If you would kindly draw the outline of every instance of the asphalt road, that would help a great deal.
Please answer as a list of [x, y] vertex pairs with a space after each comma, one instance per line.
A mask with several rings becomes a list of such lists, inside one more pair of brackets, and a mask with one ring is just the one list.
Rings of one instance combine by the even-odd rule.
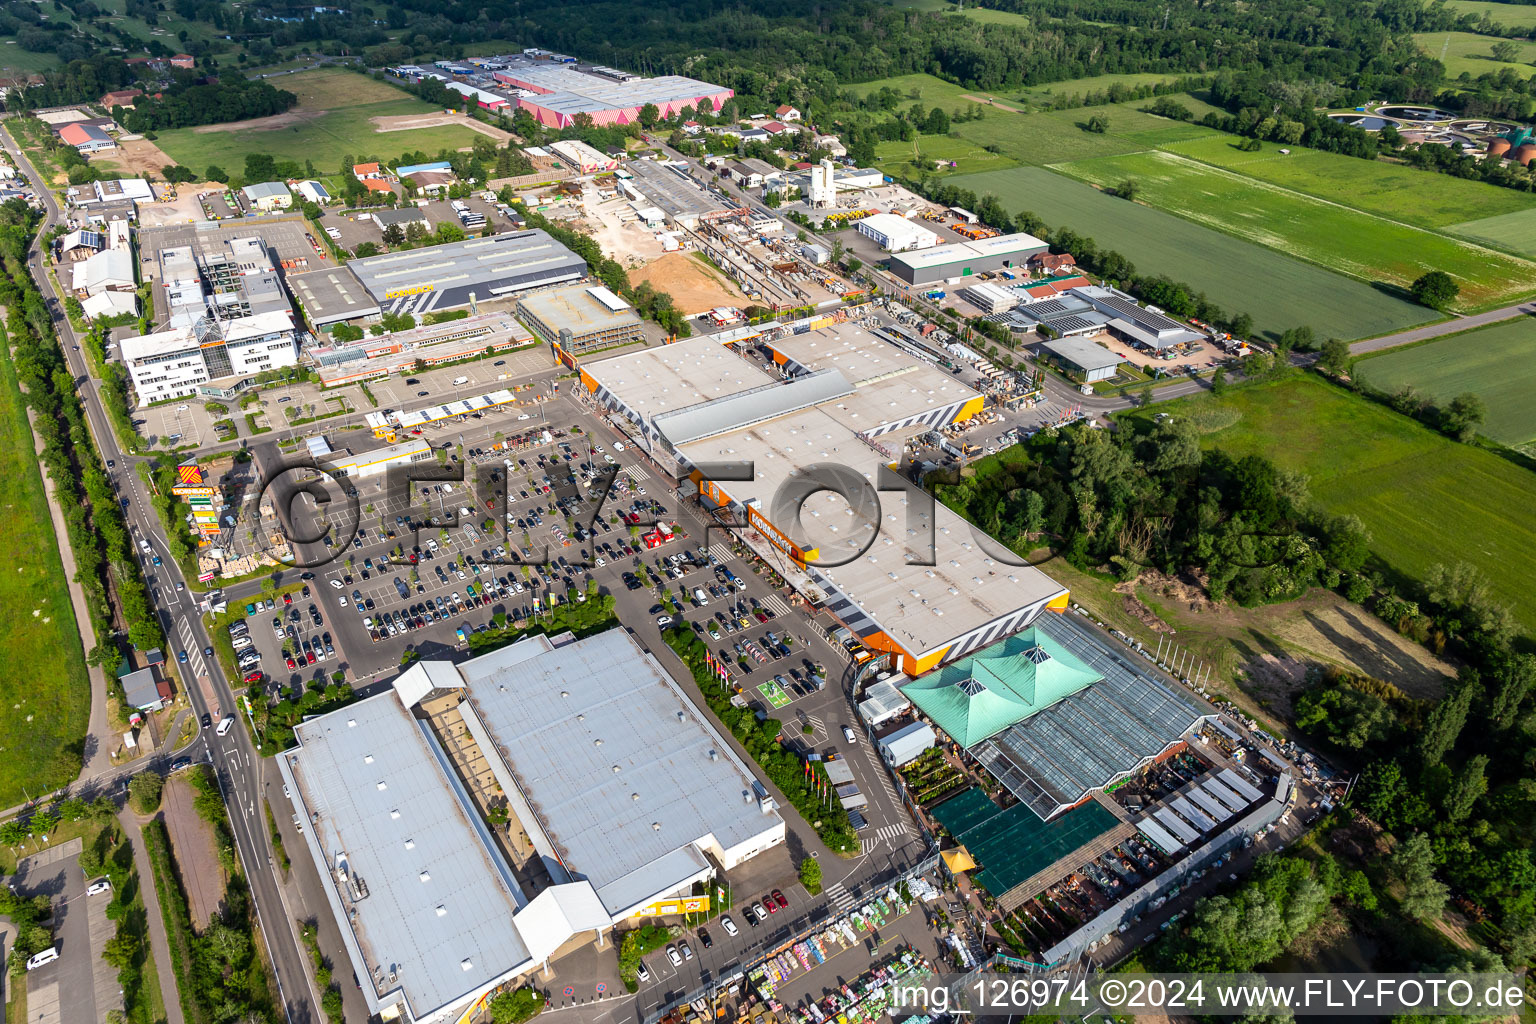
[[[31, 993], [57, 992], [56, 1002], [46, 999], [42, 1005], [28, 1005], [29, 1020], [37, 1024], [99, 1020], [93, 981], [93, 959], [86, 900], [108, 897], [86, 897], [84, 877], [74, 855], [42, 862], [37, 858], [22, 859], [10, 883], [24, 896], [46, 895], [52, 903], [54, 944], [59, 953], [57, 960], [26, 973], [24, 981]], [[49, 1005], [57, 1008], [50, 1013]]]
[[1498, 309], [1441, 322], [1357, 342], [1350, 345], [1350, 353], [1357, 356], [1460, 332], [1526, 315], [1536, 315], [1536, 305], [1520, 303]]
[[[118, 493], [129, 500], [125, 512], [135, 537], [147, 539], [164, 564], [145, 568], [157, 581], [152, 596], [172, 650], [186, 650], [189, 663], [180, 667], [183, 677], [207, 677], [211, 701], [201, 687], [191, 682], [185, 687], [196, 714], [220, 715], [235, 710], [235, 698], [216, 659], [204, 659], [202, 652], [209, 644], [191, 594], [175, 585], [185, 582], [167, 550], [134, 465], [141, 460], [120, 451], [100, 397], [100, 384], [91, 377], [78, 340], [51, 288], [41, 252], [35, 248], [28, 262], [33, 278], [46, 300], [70, 370], [75, 376], [90, 429], [103, 458], [115, 464], [108, 472]], [[291, 920], [279, 924], [277, 917], [287, 916], [278, 889], [271, 849], [257, 801], [261, 791], [261, 763], [245, 729], [231, 729], [223, 738], [206, 734], [207, 757], [214, 765], [228, 805], [236, 846], [247, 875], [277, 981], [279, 997], [289, 1024], [309, 1024], [323, 1020]], [[54, 197], [6, 130], [0, 127], [0, 140], [45, 202], [46, 216], [40, 232], [44, 234], [62, 218]], [[69, 1020], [95, 1019], [94, 1014]]]

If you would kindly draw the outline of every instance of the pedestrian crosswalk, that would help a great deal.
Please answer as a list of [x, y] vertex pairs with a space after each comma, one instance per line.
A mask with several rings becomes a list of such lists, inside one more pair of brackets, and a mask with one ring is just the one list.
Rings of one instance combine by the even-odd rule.
[[880, 827], [872, 834], [861, 837], [861, 855], [867, 855], [871, 853], [883, 844], [888, 845], [894, 848], [903, 845], [907, 836], [914, 831], [905, 821]]
[[776, 614], [789, 615], [790, 613], [788, 606], [785, 603], [777, 594], [770, 593], [762, 600], [766, 605], [775, 611]]
[[829, 900], [839, 913], [843, 913], [853, 908], [857, 901], [842, 883], [835, 883], [826, 889], [826, 894]]
[[637, 483], [644, 483], [650, 479], [650, 475], [642, 466], [631, 464], [626, 464], [621, 467], [621, 471], [629, 478]]

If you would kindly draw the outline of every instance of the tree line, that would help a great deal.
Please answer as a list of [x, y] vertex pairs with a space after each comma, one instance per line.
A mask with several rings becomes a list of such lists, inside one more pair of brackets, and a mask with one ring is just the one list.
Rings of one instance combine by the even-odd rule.
[[116, 646], [113, 601], [127, 629], [127, 638], [137, 649], [146, 650], [163, 646], [163, 635], [139, 568], [138, 555], [113, 488], [89, 433], [79, 396], [53, 328], [51, 316], [27, 269], [27, 256], [38, 214], [15, 198], [0, 206], [0, 260], [6, 272], [0, 276], [0, 305], [6, 307], [15, 370], [36, 418], [33, 428], [42, 444], [41, 462], [54, 486], [77, 567], [77, 581], [83, 590], [97, 644], [87, 659], [112, 674], [122, 658]]

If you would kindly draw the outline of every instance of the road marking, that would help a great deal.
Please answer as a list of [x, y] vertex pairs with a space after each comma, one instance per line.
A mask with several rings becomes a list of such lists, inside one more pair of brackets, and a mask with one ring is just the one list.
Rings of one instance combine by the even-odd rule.
[[857, 900], [841, 882], [828, 886], [826, 893], [829, 899], [840, 912], [846, 912], [856, 904]]
[[771, 608], [778, 614], [789, 616], [790, 612], [789, 608], [781, 598], [776, 594], [770, 592], [763, 600], [764, 604]]

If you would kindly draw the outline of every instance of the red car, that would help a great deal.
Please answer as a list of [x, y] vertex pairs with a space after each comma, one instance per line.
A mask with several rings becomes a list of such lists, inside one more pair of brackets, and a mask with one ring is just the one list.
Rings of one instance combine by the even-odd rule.
[[285, 605], [292, 605], [292, 593], [285, 593], [283, 596], [283, 600]]
[[779, 908], [787, 908], [789, 903], [780, 890], [776, 889], [771, 893]]
[[294, 658], [290, 656], [285, 659], [286, 665], [290, 669], [295, 669], [297, 666]]
[[771, 914], [777, 912], [778, 906], [771, 893], [763, 897], [762, 903]]
[[257, 670], [247, 674], [244, 678], [244, 682], [251, 683], [259, 681], [263, 675], [261, 671]]
[[314, 664], [316, 660], [313, 650], [308, 652], [305, 652], [306, 664]]

